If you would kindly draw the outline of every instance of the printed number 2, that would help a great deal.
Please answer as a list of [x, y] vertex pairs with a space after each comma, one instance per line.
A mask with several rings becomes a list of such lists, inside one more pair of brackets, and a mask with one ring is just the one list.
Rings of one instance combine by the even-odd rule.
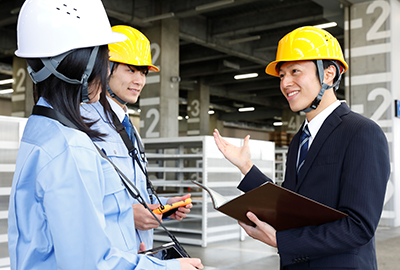
[[16, 86], [16, 92], [25, 92], [25, 88], [24, 83], [25, 83], [26, 73], [25, 69], [21, 68], [17, 71], [18, 82]]
[[152, 58], [152, 64], [155, 65], [155, 61], [156, 62], [160, 55], [160, 51], [161, 51], [160, 47], [158, 43], [151, 43], [150, 48], [151, 48]]
[[369, 93], [367, 98], [369, 102], [370, 101], [377, 100], [375, 99], [379, 96], [383, 96], [383, 100], [379, 107], [376, 110], [371, 117], [371, 119], [378, 123], [379, 126], [384, 127], [390, 127], [391, 125], [391, 121], [389, 120], [380, 120], [384, 114], [390, 107], [392, 98], [391, 99], [391, 95], [390, 91], [384, 88], [376, 88]]
[[146, 132], [146, 138], [156, 138], [160, 137], [160, 133], [157, 131], [155, 131], [155, 129], [158, 123], [159, 123], [160, 115], [159, 111], [155, 108], [151, 108], [146, 114], [146, 118], [148, 119], [154, 116], [153, 120], [150, 125], [147, 131]]
[[386, 38], [390, 37], [391, 33], [390, 30], [383, 31], [379, 31], [379, 30], [383, 24], [384, 25], [385, 21], [386, 21], [390, 14], [390, 6], [388, 2], [384, 1], [373, 1], [368, 7], [366, 13], [368, 14], [372, 14], [376, 8], [381, 8], [382, 12], [378, 18], [367, 33], [367, 41]]

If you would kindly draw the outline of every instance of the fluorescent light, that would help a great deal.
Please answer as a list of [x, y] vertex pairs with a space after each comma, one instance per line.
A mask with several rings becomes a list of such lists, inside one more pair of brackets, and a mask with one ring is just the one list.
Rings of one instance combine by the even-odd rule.
[[242, 107], [244, 108], [239, 108], [238, 111], [241, 112], [246, 112], [253, 111], [256, 109], [253, 107]]
[[4, 80], [0, 80], [0, 85], [9, 84], [13, 83], [14, 81], [14, 79], [6, 79]]
[[213, 110], [209, 110], [208, 113], [210, 115], [214, 114], [216, 112]]
[[178, 116], [177, 118], [179, 121], [184, 119], [183, 118], [182, 116]]
[[128, 109], [128, 114], [138, 114], [142, 111], [140, 109]]
[[245, 74], [235, 75], [234, 77], [236, 80], [245, 79], [258, 77], [258, 73], [247, 73], [249, 74]]
[[337, 23], [335, 22], [331, 22], [322, 24], [316, 25], [313, 26], [319, 28], [324, 29], [334, 27], [338, 26], [337, 25]]
[[13, 89], [9, 88], [11, 89], [6, 89], [0, 90], [0, 94], [6, 94], [13, 93]]
[[208, 4], [200, 5], [195, 8], [195, 10], [199, 11], [203, 10], [210, 9], [221, 6], [233, 3], [235, 1], [233, 0], [223, 0], [225, 1], [220, 1]]
[[273, 126], [281, 126], [284, 124], [281, 122], [275, 122], [274, 121]]

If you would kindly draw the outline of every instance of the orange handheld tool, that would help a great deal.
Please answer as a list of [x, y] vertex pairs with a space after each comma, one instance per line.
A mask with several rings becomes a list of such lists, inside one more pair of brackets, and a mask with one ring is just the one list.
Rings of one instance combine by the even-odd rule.
[[158, 214], [162, 214], [172, 210], [176, 211], [178, 207], [185, 206], [191, 203], [191, 198], [189, 198], [184, 200], [171, 204], [164, 205], [164, 209], [161, 209], [161, 207], [158, 208], [153, 210], [153, 213]]

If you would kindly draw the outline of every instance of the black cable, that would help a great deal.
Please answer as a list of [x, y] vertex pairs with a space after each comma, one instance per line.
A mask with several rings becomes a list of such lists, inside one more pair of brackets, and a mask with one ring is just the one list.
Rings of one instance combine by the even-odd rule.
[[[96, 148], [102, 157], [109, 161], [111, 165], [112, 165], [119, 175], [128, 191], [133, 198], [134, 198], [146, 208], [152, 215], [157, 221], [161, 227], [165, 230], [168, 235], [179, 249], [178, 252], [182, 257], [190, 258], [190, 256], [175, 237], [174, 235], [169, 232], [169, 231], [164, 225], [155, 215], [151, 209], [150, 209], [138, 190], [135, 186], [119, 169], [105, 154], [96, 144], [94, 144]], [[134, 192], [135, 190], [136, 194]]]
[[[165, 231], [177, 247], [177, 252], [183, 257], [190, 258], [190, 256], [175, 237], [175, 236], [168, 231], [168, 230], [162, 223], [155, 215], [151, 209], [147, 205], [147, 204], [136, 187], [120, 170], [106, 155], [94, 142], [93, 144], [102, 157], [104, 158], [112, 165], [119, 175], [127, 190], [129, 194], [145, 207], [152, 215], [156, 219], [159, 224]], [[58, 121], [64, 125], [71, 128], [77, 129], [76, 125], [74, 125], [71, 121], [58, 111], [48, 107], [37, 105], [33, 106], [32, 115], [39, 115], [47, 117]]]

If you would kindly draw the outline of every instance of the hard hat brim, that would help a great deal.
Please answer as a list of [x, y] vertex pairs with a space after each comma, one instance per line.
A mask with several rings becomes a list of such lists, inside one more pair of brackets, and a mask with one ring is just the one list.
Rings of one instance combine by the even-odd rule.
[[[77, 45], [74, 49], [86, 48], [104, 45], [107, 45], [111, 43], [115, 43], [125, 41], [127, 38], [127, 36], [121, 33], [115, 32], [111, 32], [110, 30], [110, 34], [106, 36], [100, 37], [96, 40], [91, 43], [87, 43], [87, 42], [81, 46]], [[48, 51], [45, 50], [41, 51], [37, 50], [33, 53], [31, 52], [27, 52], [20, 49], [15, 50], [15, 55], [19, 57], [26, 58], [34, 58], [53, 57], [61, 54], [67, 51], [66, 50], [65, 48], [61, 48], [57, 51], [58, 50]]]

